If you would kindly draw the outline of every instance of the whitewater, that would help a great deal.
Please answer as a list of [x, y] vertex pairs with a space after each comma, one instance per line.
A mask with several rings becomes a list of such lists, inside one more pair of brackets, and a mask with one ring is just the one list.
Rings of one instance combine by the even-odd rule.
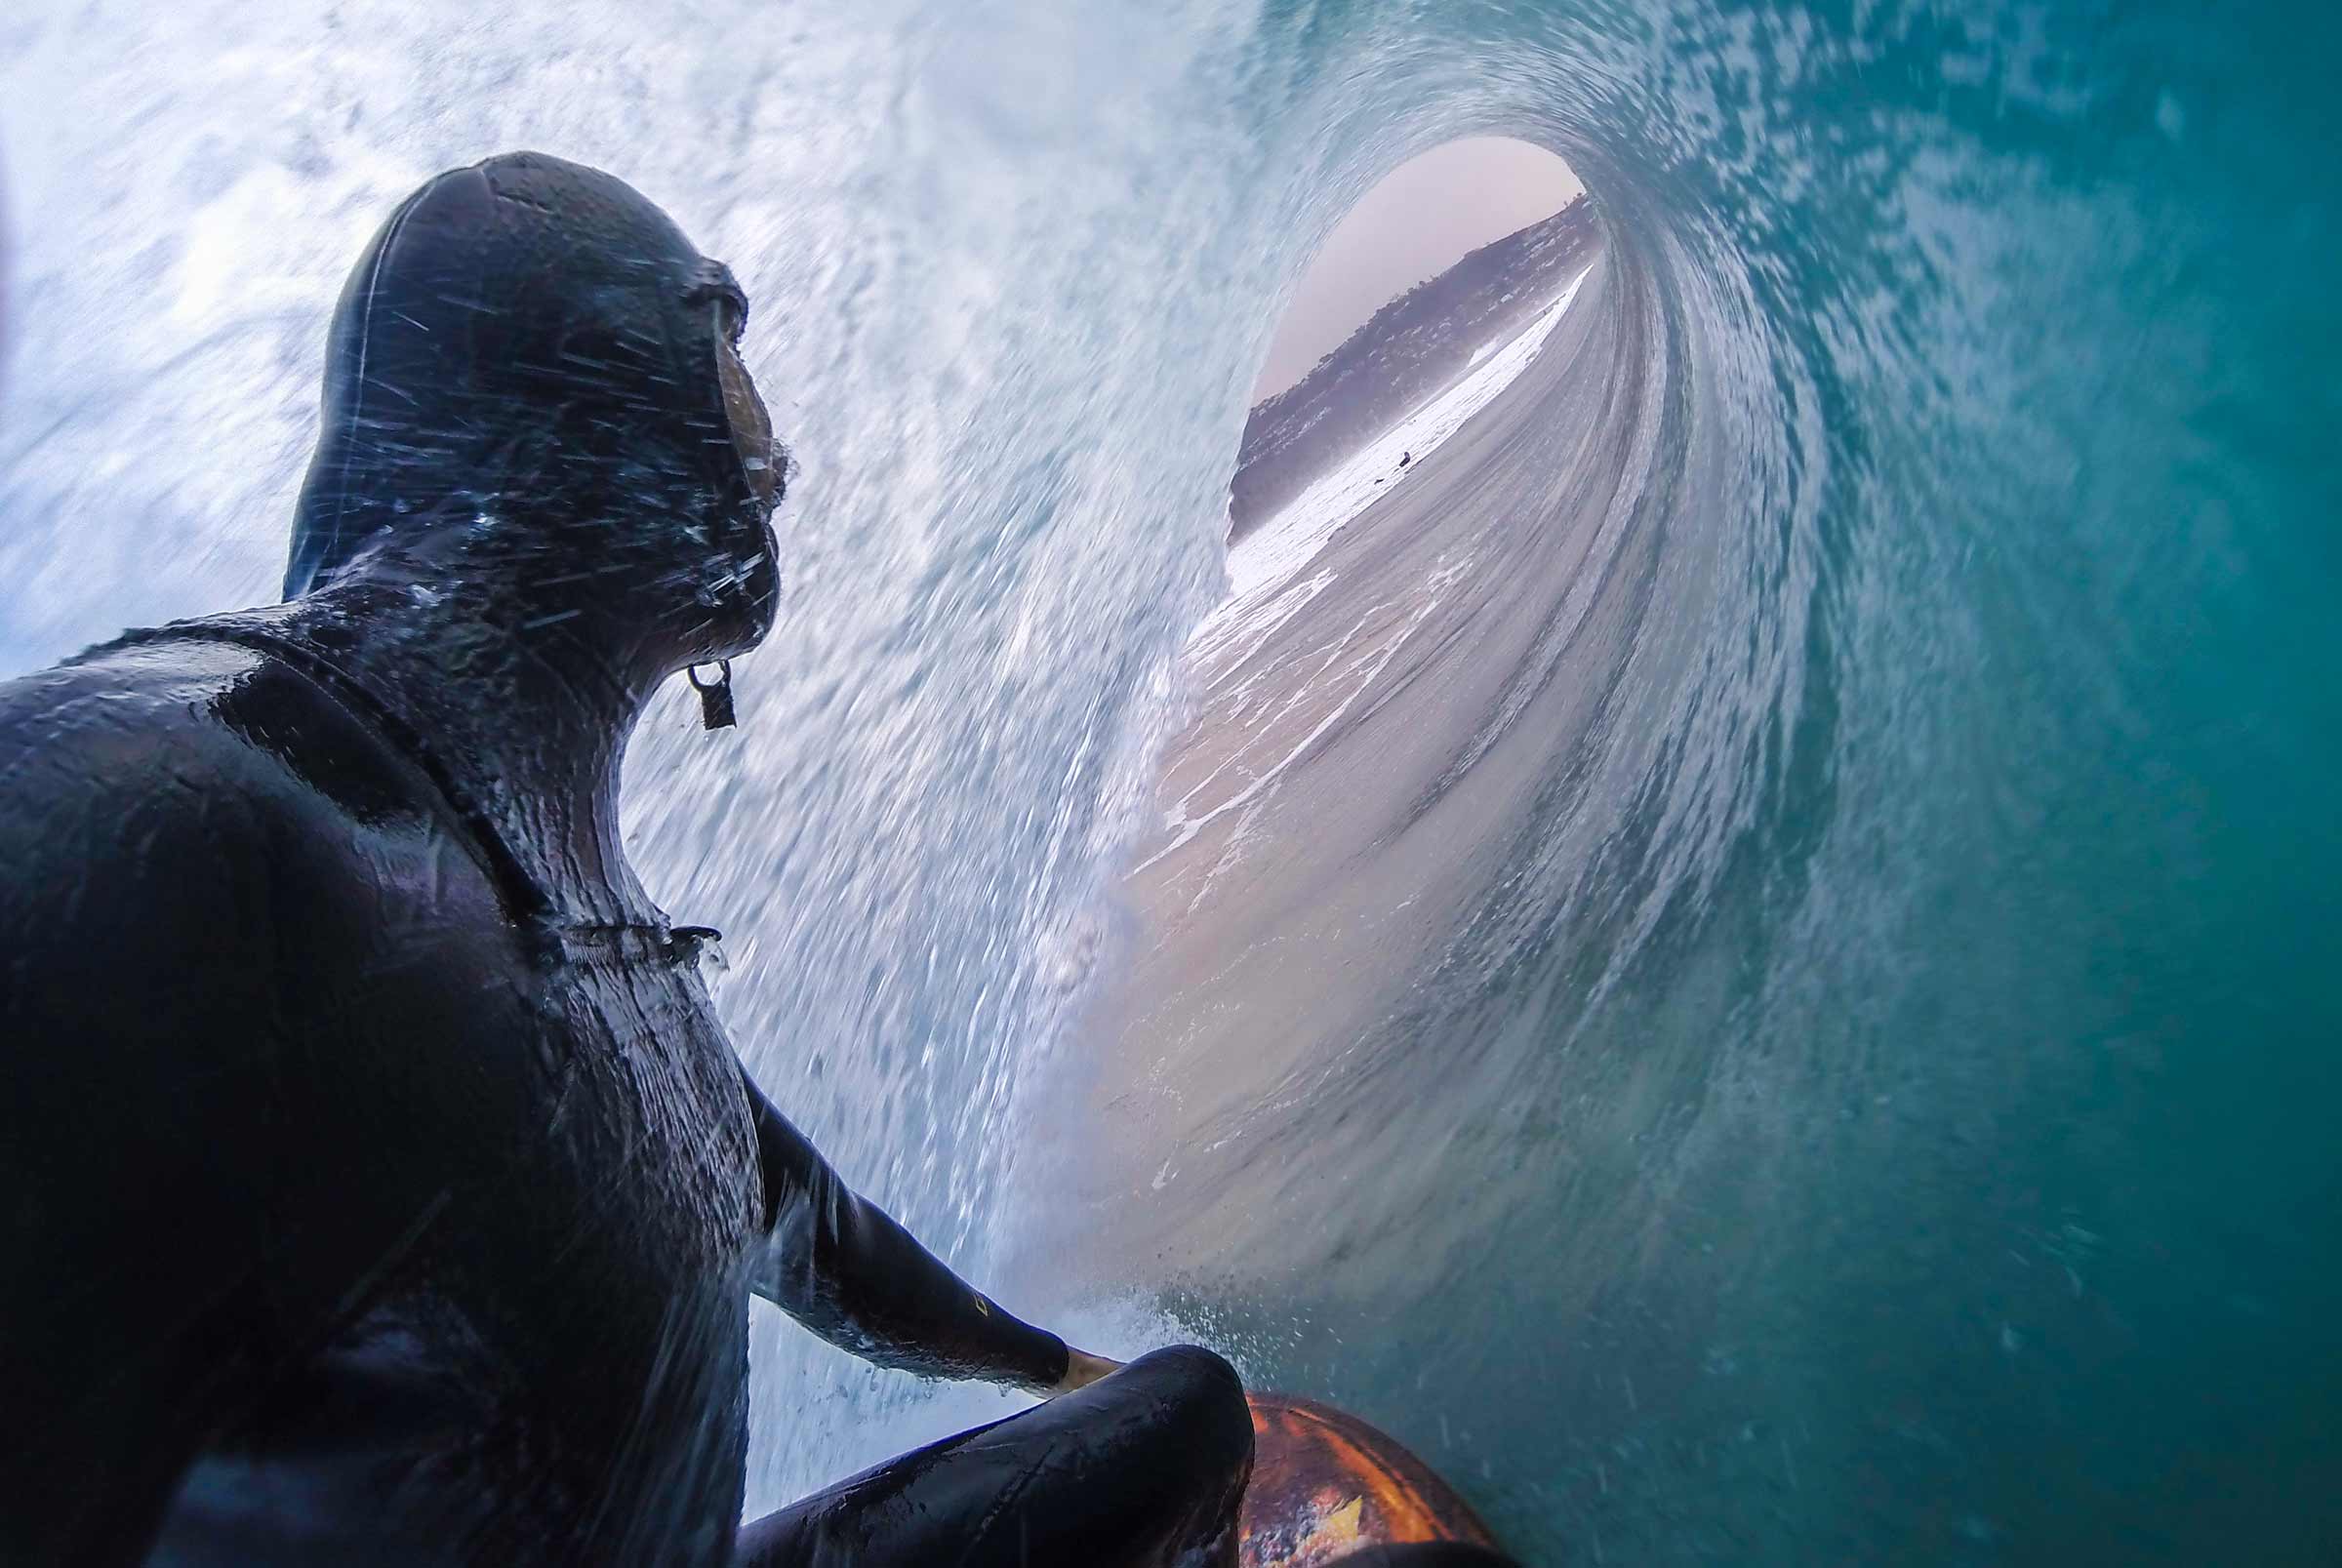
[[[628, 846], [667, 911], [728, 933], [718, 1003], [752, 1070], [846, 1174], [1011, 1307], [1111, 1353], [1199, 1337], [1263, 1384], [1341, 1399], [1427, 1454], [1527, 1561], [2329, 1562], [2342, 1548], [2342, 1296], [2334, 775], [2342, 735], [2337, 357], [2336, 15], [2305, 5], [1733, 3], [1698, 0], [862, 4], [675, 0], [562, 8], [30, 0], [0, 20], [0, 674], [22, 672], [131, 626], [273, 598], [343, 273], [394, 202], [438, 169], [530, 146], [616, 171], [735, 268], [754, 305], [744, 349], [794, 452], [781, 627], [737, 672], [742, 728], [707, 737], [681, 683], [656, 704], [626, 759]], [[1524, 138], [1567, 157], [1600, 214], [1601, 252], [1502, 389], [1361, 509], [1334, 500], [1285, 546], [1226, 546], [1230, 471], [1276, 315], [1321, 239], [1383, 173], [1455, 136]], [[758, 1316], [751, 1509], [1014, 1404], [876, 1373]]]

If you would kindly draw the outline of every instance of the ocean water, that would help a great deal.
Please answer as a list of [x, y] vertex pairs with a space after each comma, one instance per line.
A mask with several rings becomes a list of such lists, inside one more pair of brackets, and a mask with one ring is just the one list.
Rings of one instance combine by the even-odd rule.
[[[1226, 1346], [1254, 1378], [1350, 1402], [1439, 1463], [1530, 1561], [2325, 1562], [2342, 1553], [2342, 1176], [2334, 784], [2342, 728], [2342, 489], [2335, 14], [2308, 5], [1226, 1], [1109, 4], [674, 0], [570, 6], [26, 3], [1, 18], [0, 670], [23, 670], [121, 628], [270, 596], [340, 276], [392, 202], [439, 167], [531, 145], [621, 172], [736, 267], [756, 302], [747, 352], [796, 450], [785, 624], [740, 670], [743, 729], [708, 739], [670, 692], [628, 756], [630, 842], [670, 912], [731, 933], [721, 1002], [754, 1069], [847, 1172], [1013, 1305], [1114, 1352], [1176, 1334]], [[1186, 649], [1228, 588], [1224, 500], [1250, 386], [1284, 295], [1352, 200], [1407, 155], [1468, 133], [1525, 137], [1568, 157], [1603, 214], [1603, 252], [1530, 367], [1383, 503], [1307, 563], [1335, 578], [1255, 648], [1289, 682], [1305, 645], [1350, 650], [1361, 698], [1312, 747], [1205, 903], [1158, 850], [1184, 760], [1250, 734]], [[767, 1315], [756, 1324], [759, 1507], [1002, 1404], [868, 1373]]]

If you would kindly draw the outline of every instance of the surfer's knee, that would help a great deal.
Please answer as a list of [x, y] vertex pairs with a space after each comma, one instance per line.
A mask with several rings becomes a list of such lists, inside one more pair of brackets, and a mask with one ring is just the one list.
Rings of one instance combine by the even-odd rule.
[[1178, 1345], [1151, 1351], [1131, 1362], [1125, 1370], [1190, 1391], [1193, 1397], [1242, 1403], [1243, 1387], [1239, 1375], [1226, 1359], [1210, 1349], [1195, 1345]]
[[1166, 1410], [1166, 1425], [1179, 1430], [1187, 1440], [1204, 1444], [1213, 1452], [1224, 1452], [1232, 1463], [1248, 1463], [1252, 1450], [1253, 1427], [1240, 1377], [1224, 1357], [1199, 1346], [1182, 1345], [1151, 1351], [1129, 1364], [1115, 1379], [1129, 1378]]

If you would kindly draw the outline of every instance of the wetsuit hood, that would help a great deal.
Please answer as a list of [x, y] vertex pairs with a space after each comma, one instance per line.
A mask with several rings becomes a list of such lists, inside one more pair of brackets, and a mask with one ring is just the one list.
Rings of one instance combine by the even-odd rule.
[[362, 571], [371, 558], [405, 557], [449, 575], [514, 626], [580, 619], [588, 637], [635, 642], [625, 657], [666, 666], [743, 652], [769, 629], [779, 586], [769, 517], [777, 486], [737, 428], [746, 373], [722, 363], [746, 319], [746, 302], [727, 268], [703, 257], [663, 211], [614, 177], [541, 154], [517, 153], [442, 175], [407, 199], [378, 235], [350, 276], [331, 328], [320, 440], [299, 503], [284, 591], [291, 599]]

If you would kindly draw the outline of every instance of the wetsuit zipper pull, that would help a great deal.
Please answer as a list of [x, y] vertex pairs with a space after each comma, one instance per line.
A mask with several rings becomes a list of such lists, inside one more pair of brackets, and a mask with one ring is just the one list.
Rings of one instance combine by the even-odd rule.
[[687, 668], [687, 678], [701, 697], [704, 730], [712, 731], [735, 726], [736, 718], [729, 661], [719, 659], [716, 663], [719, 675], [712, 681], [704, 684], [698, 674], [698, 665]]

